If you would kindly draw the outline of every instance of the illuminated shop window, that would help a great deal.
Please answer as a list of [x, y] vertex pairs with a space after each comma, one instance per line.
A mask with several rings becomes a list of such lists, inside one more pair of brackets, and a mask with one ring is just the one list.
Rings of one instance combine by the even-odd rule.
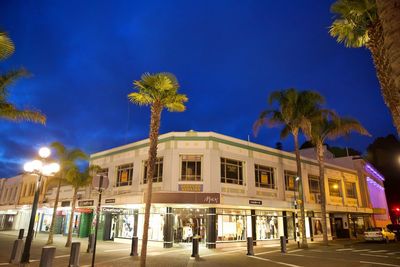
[[279, 228], [278, 226], [279, 222], [278, 217], [278, 213], [274, 212], [256, 211], [257, 216], [256, 217], [256, 234], [257, 240], [266, 240], [279, 239]]
[[349, 198], [357, 198], [356, 188], [356, 184], [351, 182], [346, 182], [345, 184], [346, 192], [346, 196]]
[[127, 164], [121, 165], [117, 167], [117, 178], [116, 185], [117, 187], [122, 186], [132, 185], [133, 169], [133, 163], [130, 164]]
[[[159, 158], [157, 158], [154, 169], [153, 178], [152, 183], [162, 182], [163, 170], [163, 158], [161, 157]], [[144, 163], [144, 176], [143, 183], [146, 184], [147, 182], [147, 159]]]
[[267, 188], [275, 189], [274, 169], [274, 168], [261, 165], [255, 164], [255, 183], [256, 187], [260, 187]]
[[181, 180], [184, 181], [200, 181], [202, 180], [201, 175], [201, 161], [202, 157], [197, 155], [185, 155], [181, 156]]
[[235, 160], [223, 158], [221, 158], [221, 182], [224, 183], [243, 185], [243, 162]]
[[329, 179], [328, 180], [329, 186], [329, 190], [330, 196], [341, 197], [340, 187], [339, 183], [341, 182], [339, 180]]
[[309, 185], [309, 189], [310, 193], [320, 193], [320, 183], [319, 178], [320, 177], [316, 176], [309, 175], [308, 177]]
[[242, 210], [217, 210], [218, 216], [217, 226], [217, 230], [218, 236], [217, 241], [242, 241], [246, 240], [247, 234], [246, 228], [247, 220], [246, 211]]

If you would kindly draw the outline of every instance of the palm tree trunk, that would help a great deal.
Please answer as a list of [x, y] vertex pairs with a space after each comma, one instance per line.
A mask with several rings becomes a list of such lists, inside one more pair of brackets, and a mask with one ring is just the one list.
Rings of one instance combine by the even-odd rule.
[[56, 196], [53, 209], [52, 219], [47, 243], [48, 245], [53, 243], [54, 228], [56, 219], [56, 215], [58, 204], [60, 191], [61, 183], [62, 179], [60, 178], [57, 188]]
[[328, 245], [327, 221], [326, 210], [326, 197], [325, 186], [324, 165], [324, 150], [322, 143], [316, 145], [318, 163], [319, 163], [320, 188], [321, 200], [321, 212], [322, 220], [321, 225], [322, 223], [323, 239], [323, 245]]
[[68, 233], [67, 241], [65, 247], [70, 247], [70, 246], [72, 242], [72, 235], [73, 221], [75, 208], [77, 195], [78, 189], [76, 186], [74, 189], [74, 193], [72, 201], [71, 214], [69, 222], [69, 226]]
[[384, 39], [382, 25], [378, 20], [369, 30], [368, 34], [369, 34], [370, 39], [366, 47], [370, 50], [376, 70], [378, 79], [380, 83], [381, 93], [383, 97], [385, 103], [388, 107], [391, 113], [394, 124], [399, 134], [400, 134], [400, 110], [399, 106], [400, 100], [400, 87], [395, 85], [395, 81], [393, 75], [393, 70], [390, 65], [389, 59], [388, 52], [384, 44]]
[[384, 45], [387, 52], [391, 70], [392, 70], [391, 75], [395, 83], [396, 89], [399, 90], [400, 88], [400, 22], [400, 0], [376, 0], [378, 15], [383, 29]]
[[300, 209], [300, 213], [299, 228], [301, 235], [301, 247], [304, 248], [308, 248], [306, 233], [305, 224], [305, 219], [304, 196], [302, 180], [301, 160], [300, 156], [298, 140], [298, 131], [293, 133], [294, 138], [295, 150], [296, 161], [297, 169], [297, 176], [299, 177], [298, 186], [299, 191]]
[[145, 209], [145, 213], [143, 231], [142, 243], [140, 259], [140, 266], [145, 267], [146, 265], [148, 234], [149, 223], [152, 194], [152, 180], [154, 175], [154, 171], [157, 154], [157, 149], [159, 130], [162, 109], [163, 107], [160, 102], [155, 102], [151, 107], [151, 120], [149, 137], [150, 141], [149, 148], [147, 166], [147, 191]]

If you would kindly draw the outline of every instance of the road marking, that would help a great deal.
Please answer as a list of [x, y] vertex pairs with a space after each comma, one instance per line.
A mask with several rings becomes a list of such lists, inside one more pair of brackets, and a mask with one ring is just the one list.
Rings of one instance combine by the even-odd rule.
[[398, 253], [400, 253], [400, 252], [391, 252], [386, 254], [390, 255], [394, 255]]
[[256, 255], [261, 255], [270, 253], [279, 252], [281, 251], [279, 250], [272, 250], [274, 251], [270, 251], [258, 253], [254, 254]]
[[370, 251], [370, 249], [361, 249], [357, 250], [353, 250], [352, 252], [363, 252]]
[[341, 249], [336, 249], [336, 251], [345, 251], [354, 250], [351, 248], [345, 248]]
[[369, 253], [379, 253], [386, 252], [389, 250], [379, 250], [375, 251], [369, 251]]
[[303, 266], [297, 265], [281, 262], [275, 261], [264, 258], [259, 257], [255, 256], [250, 256], [248, 257], [254, 258], [256, 259], [265, 261], [274, 263], [283, 265], [293, 267], [301, 267]]
[[241, 249], [239, 250], [231, 251], [219, 253], [208, 254], [200, 257], [202, 258], [207, 257], [216, 256], [224, 254], [228, 254], [238, 252], [243, 252], [243, 250]]
[[0, 265], [9, 265], [9, 263], [0, 263]]
[[59, 258], [68, 257], [71, 255], [67, 254], [65, 255], [61, 255], [53, 257], [55, 258]]
[[127, 248], [123, 249], [119, 249], [107, 250], [102, 251], [106, 253], [108, 252], [112, 252], [123, 251], [131, 250]]
[[295, 250], [289, 251], [286, 253], [295, 253], [296, 252], [303, 251], [303, 249], [297, 249]]
[[380, 255], [366, 254], [359, 254], [363, 256], [367, 256], [378, 257], [385, 258], [390, 257], [385, 255]]
[[360, 261], [360, 263], [371, 264], [377, 265], [388, 266], [396, 267], [400, 267], [400, 265], [391, 264], [385, 263], [376, 262]]

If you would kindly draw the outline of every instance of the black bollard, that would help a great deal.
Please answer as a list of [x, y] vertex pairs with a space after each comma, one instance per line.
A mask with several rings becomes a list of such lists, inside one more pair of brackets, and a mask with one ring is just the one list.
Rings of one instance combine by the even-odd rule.
[[254, 255], [253, 244], [253, 238], [251, 237], [247, 237], [247, 255], [255, 256]]
[[24, 233], [24, 229], [20, 229], [19, 232], [18, 239], [23, 239]]
[[88, 242], [87, 253], [91, 253], [93, 252], [94, 244], [94, 234], [90, 234], [88, 237]]
[[81, 265], [79, 265], [80, 253], [80, 242], [72, 242], [70, 253], [69, 265], [67, 266], [72, 267], [77, 267]]
[[42, 248], [42, 252], [40, 260], [39, 267], [52, 267], [55, 254], [56, 248], [55, 246], [46, 246]]
[[286, 236], [280, 236], [281, 254], [282, 253], [286, 253], [287, 249], [286, 251], [286, 242], [287, 244]]
[[198, 237], [194, 237], [192, 240], [192, 253], [191, 257], [199, 257], [199, 241]]
[[138, 238], [137, 236], [133, 236], [132, 238], [131, 251], [130, 256], [138, 256]]

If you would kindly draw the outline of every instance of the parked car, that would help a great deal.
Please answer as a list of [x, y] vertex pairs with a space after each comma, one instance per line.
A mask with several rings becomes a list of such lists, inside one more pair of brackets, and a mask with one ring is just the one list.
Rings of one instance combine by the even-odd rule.
[[396, 234], [397, 240], [398, 242], [400, 239], [400, 224], [391, 224], [387, 225], [387, 227], [388, 229]]
[[391, 231], [384, 227], [371, 227], [373, 228], [368, 228], [364, 233], [364, 237], [365, 241], [384, 241], [387, 243], [390, 241], [396, 241], [396, 237], [395, 233], [391, 232]]

